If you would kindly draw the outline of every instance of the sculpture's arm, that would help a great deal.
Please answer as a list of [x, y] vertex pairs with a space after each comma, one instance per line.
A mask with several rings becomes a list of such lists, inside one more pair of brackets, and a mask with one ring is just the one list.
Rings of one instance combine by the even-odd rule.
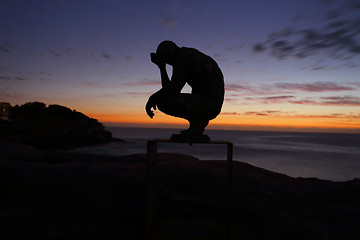
[[166, 63], [161, 60], [156, 53], [150, 53], [151, 61], [156, 65], [159, 67], [161, 76], [161, 81], [162, 87], [163, 87], [167, 86], [170, 82], [170, 80], [167, 73], [166, 68]]
[[184, 74], [182, 70], [177, 68], [177, 67], [174, 68], [171, 81], [170, 80], [167, 73], [166, 68], [166, 63], [161, 61], [155, 53], [151, 53], [151, 61], [159, 67], [161, 75], [161, 78], [162, 88], [150, 96], [147, 103], [145, 108], [148, 116], [153, 119], [154, 113], [152, 109], [156, 110], [156, 104], [157, 106], [159, 96], [160, 96], [164, 94], [169, 94], [169, 95], [173, 94], [180, 93], [186, 82]]
[[[172, 78], [171, 82], [169, 79], [169, 84], [168, 84], [150, 96], [147, 103], [145, 108], [146, 110], [147, 115], [151, 118], [155, 115], [152, 109], [156, 110], [156, 104], [157, 106], [159, 96], [163, 95], [164, 94], [169, 94], [169, 95], [173, 94], [180, 93], [186, 82], [183, 78]], [[174, 75], [177, 76], [179, 75]]]
[[161, 83], [163, 88], [169, 85], [170, 84], [170, 80], [167, 73], [166, 69], [166, 65], [162, 65], [164, 66], [159, 66], [161, 77]]
[[187, 77], [182, 66], [177, 66], [173, 68], [173, 71], [170, 83], [167, 87], [169, 92], [176, 93], [180, 93], [186, 83], [186, 77]]
[[152, 107], [155, 111], [156, 109], [156, 97], [154, 95], [156, 94], [154, 94], [150, 96], [148, 100], [145, 108], [147, 114], [151, 119], [155, 115], [153, 111], [152, 112]]

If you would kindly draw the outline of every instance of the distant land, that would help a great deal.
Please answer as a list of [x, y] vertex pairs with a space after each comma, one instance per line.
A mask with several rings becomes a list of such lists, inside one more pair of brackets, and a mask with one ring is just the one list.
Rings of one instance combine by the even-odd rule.
[[101, 143], [114, 141], [111, 132], [105, 130], [103, 125], [95, 119], [88, 117], [82, 113], [64, 106], [54, 104], [46, 106], [46, 104], [41, 102], [29, 102], [22, 105], [10, 106], [10, 108], [7, 120], [0, 119], [0, 140], [21, 143], [44, 149], [65, 149]]

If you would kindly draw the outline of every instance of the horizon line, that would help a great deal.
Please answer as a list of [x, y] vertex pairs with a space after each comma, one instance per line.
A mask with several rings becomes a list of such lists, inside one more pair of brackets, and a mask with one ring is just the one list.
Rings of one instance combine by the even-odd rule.
[[[226, 130], [249, 131], [268, 131], [277, 132], [275, 131], [282, 132], [307, 132], [312, 133], [310, 132], [319, 133], [343, 133], [360, 134], [360, 128], [331, 128], [309, 127], [292, 127], [288, 126], [254, 125], [249, 125], [219, 124], [210, 124], [205, 130]], [[166, 123], [156, 123], [148, 124], [150, 123], [130, 122], [109, 122], [103, 121], [105, 122], [100, 122], [106, 127], [116, 127], [139, 128], [158, 128], [181, 129], [188, 129], [188, 124]]]

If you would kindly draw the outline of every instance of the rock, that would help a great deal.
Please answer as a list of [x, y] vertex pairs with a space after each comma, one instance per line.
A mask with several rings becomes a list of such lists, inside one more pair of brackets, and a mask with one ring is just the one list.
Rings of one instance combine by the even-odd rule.
[[0, 158], [4, 159], [23, 160], [40, 160], [44, 157], [41, 151], [33, 147], [18, 143], [14, 143], [10, 142], [0, 141]]
[[39, 148], [56, 149], [71, 148], [100, 143], [109, 142], [113, 140], [111, 132], [105, 130], [103, 125], [96, 120], [76, 111], [60, 105], [49, 105], [47, 108], [44, 103], [36, 102], [32, 102], [10, 108], [10, 121], [0, 121], [0, 130], [1, 132], [0, 139], [15, 142], [22, 143]]
[[[43, 151], [43, 158], [41, 162], [34, 159], [27, 161], [17, 161], [13, 159], [0, 159], [0, 184], [2, 205], [0, 211], [0, 221], [3, 235], [7, 234], [14, 239], [23, 239], [29, 236], [35, 236], [39, 239], [143, 239], [144, 233], [146, 170], [146, 154], [122, 156], [109, 156], [73, 153], [65, 151]], [[232, 226], [232, 239], [326, 239], [330, 240], [345, 239], [357, 239], [360, 233], [360, 193], [360, 182], [356, 180], [345, 182], [334, 182], [315, 179], [294, 178], [239, 162], [233, 162]], [[190, 156], [167, 153], [159, 153], [157, 167], [157, 216], [167, 219], [181, 220], [183, 224], [195, 221], [223, 221], [226, 210], [226, 161], [202, 161]], [[186, 229], [186, 234], [190, 236], [199, 229], [196, 225]]]

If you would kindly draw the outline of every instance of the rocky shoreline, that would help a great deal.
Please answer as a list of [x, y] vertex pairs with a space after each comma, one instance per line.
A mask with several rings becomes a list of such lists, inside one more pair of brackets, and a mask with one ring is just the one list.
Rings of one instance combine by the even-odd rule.
[[[2, 141], [0, 145], [0, 183], [2, 191], [1, 203], [1, 231], [12, 239], [22, 239], [30, 236], [44, 239], [144, 239], [146, 155], [142, 154], [126, 156], [110, 156], [76, 153], [60, 150], [43, 150], [22, 144]], [[295, 178], [258, 168], [242, 162], [234, 162], [233, 170], [232, 219], [231, 231], [233, 239], [356, 239], [360, 234], [360, 179], [344, 182], [334, 182], [310, 178]], [[203, 161], [187, 155], [160, 153], [157, 166], [158, 178], [158, 217], [165, 219], [189, 219], [218, 220], [224, 217], [226, 188], [226, 161]], [[191, 230], [184, 229], [184, 233]]]

